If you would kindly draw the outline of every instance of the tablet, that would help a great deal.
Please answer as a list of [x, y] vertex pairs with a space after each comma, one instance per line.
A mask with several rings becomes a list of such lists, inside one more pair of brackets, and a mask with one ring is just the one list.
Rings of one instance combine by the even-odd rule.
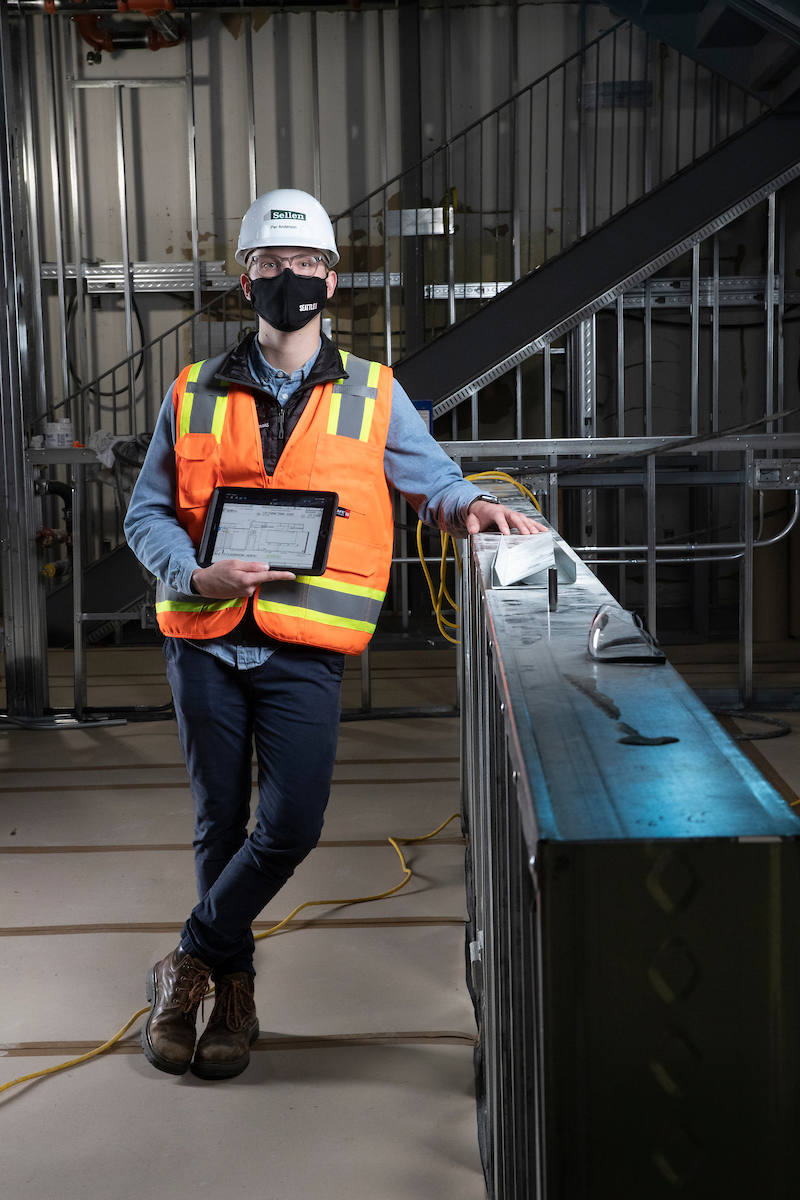
[[197, 558], [198, 563], [202, 568], [227, 559], [266, 563], [274, 570], [289, 570], [307, 575], [322, 575], [326, 568], [329, 545], [338, 503], [337, 493], [276, 489], [217, 487], [213, 493]]

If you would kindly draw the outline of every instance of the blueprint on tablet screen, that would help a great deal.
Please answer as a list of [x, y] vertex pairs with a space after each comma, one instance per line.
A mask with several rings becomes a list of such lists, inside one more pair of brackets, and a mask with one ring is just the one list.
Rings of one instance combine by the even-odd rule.
[[269, 563], [300, 570], [312, 568], [323, 512], [323, 508], [225, 503], [219, 525], [211, 563], [227, 559]]

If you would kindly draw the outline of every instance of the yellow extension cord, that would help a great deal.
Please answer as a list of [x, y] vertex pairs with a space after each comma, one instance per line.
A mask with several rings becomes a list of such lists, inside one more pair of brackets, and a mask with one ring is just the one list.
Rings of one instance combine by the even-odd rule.
[[[433, 581], [425, 559], [422, 544], [423, 521], [418, 521], [416, 533], [417, 550], [428, 587], [439, 631], [446, 640], [455, 645], [460, 644], [459, 639], [451, 636], [445, 627], [458, 631], [459, 625], [443, 616], [442, 610], [445, 599], [455, 612], [460, 612], [459, 606], [450, 595], [445, 582], [446, 562], [447, 551], [451, 537], [446, 533], [441, 533], [441, 555], [438, 591], [435, 591]], [[483, 479], [501, 479], [512, 484], [533, 503], [537, 510], [541, 513], [541, 509], [533, 493], [518, 480], [505, 472], [495, 470], [491, 470], [467, 476], [468, 481]], [[453, 540], [453, 547], [458, 569], [460, 569], [460, 560], [455, 540]]]
[[[422, 842], [433, 838], [454, 820], [460, 817], [460, 813], [455, 813], [429, 834], [411, 838], [388, 837], [388, 841], [398, 854], [405, 877], [399, 884], [388, 890], [378, 894], [347, 899], [308, 901], [298, 906], [282, 921], [268, 930], [255, 935], [254, 940], [258, 941], [274, 935], [306, 907], [332, 905], [343, 906], [363, 903], [386, 898], [404, 888], [414, 874], [407, 865], [403, 854], [398, 843], [408, 844]], [[19, 1084], [59, 1072], [99, 1056], [106, 1052], [118, 1042], [138, 1018], [151, 1011], [151, 1006], [147, 1005], [134, 1013], [120, 1030], [106, 1042], [92, 1051], [61, 1064], [22, 1076], [0, 1086], [0, 1094]], [[215, 993], [211, 988], [204, 998], [211, 997]]]

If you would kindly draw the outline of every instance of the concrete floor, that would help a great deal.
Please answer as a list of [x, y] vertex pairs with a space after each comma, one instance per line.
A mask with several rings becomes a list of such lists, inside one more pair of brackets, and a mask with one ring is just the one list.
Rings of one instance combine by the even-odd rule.
[[[136, 1027], [110, 1055], [0, 1095], [4, 1150], [0, 1194], [10, 1200], [196, 1199], [205, 1190], [223, 1200], [466, 1200], [486, 1200], [476, 1135], [472, 1050], [477, 1032], [464, 980], [464, 850], [456, 822], [432, 843], [408, 848], [415, 879], [400, 895], [370, 905], [316, 909], [316, 919], [258, 944], [257, 1001], [262, 1031], [247, 1072], [222, 1084], [162, 1075], [143, 1060]], [[104, 1041], [144, 1002], [144, 974], [153, 961], [171, 949], [194, 894], [191, 860], [191, 799], [173, 722], [56, 733], [0, 733], [0, 928], [4, 985], [0, 994], [0, 1083], [73, 1057]], [[400, 879], [387, 834], [420, 835], [459, 809], [457, 721], [437, 718], [344, 724], [323, 841], [258, 922], [264, 929], [303, 900], [381, 891]], [[454, 703], [455, 677], [451, 652], [373, 654], [373, 704]], [[90, 704], [162, 703], [169, 699], [158, 650], [90, 650]], [[800, 714], [779, 714], [793, 726], [791, 736], [741, 746], [790, 803], [800, 800]], [[669, 657], [694, 687], [735, 682], [735, 648], [669, 647]], [[763, 682], [785, 682], [800, 666], [797, 647], [780, 645], [759, 652]], [[71, 654], [54, 652], [51, 703], [70, 704]], [[343, 700], [351, 708], [360, 703], [359, 663], [348, 668]], [[730, 730], [756, 727], [723, 719]]]
[[[737, 643], [712, 643], [701, 645], [667, 645], [663, 647], [669, 661], [693, 688], [738, 688], [739, 679], [738, 666], [739, 648]], [[754, 687], [797, 687], [800, 682], [800, 639], [780, 642], [757, 642], [754, 646]]]
[[[214, 1083], [158, 1073], [141, 1056], [136, 1026], [111, 1055], [22, 1086], [0, 1096], [4, 1145], [1, 1194], [12, 1200], [196, 1199], [205, 1190], [222, 1200], [250, 1195], [273, 1200], [486, 1200], [477, 1144], [472, 1055], [476, 1029], [464, 978], [464, 848], [455, 822], [435, 841], [407, 849], [415, 879], [390, 900], [348, 908], [332, 905], [313, 910], [316, 919], [258, 944], [256, 998], [262, 1028], [249, 1069], [236, 1080]], [[3, 732], [0, 736], [0, 922], [4, 987], [0, 996], [0, 1083], [73, 1057], [104, 1041], [143, 1003], [145, 970], [171, 949], [194, 894], [191, 852], [191, 799], [173, 722], [66, 732]], [[264, 928], [305, 899], [344, 897], [384, 890], [400, 880], [399, 864], [386, 835], [414, 836], [431, 830], [459, 807], [457, 721], [439, 718], [343, 724], [334, 784], [322, 842], [258, 922]], [[453, 703], [456, 688], [451, 654], [374, 654], [373, 704]], [[163, 703], [168, 698], [160, 652], [149, 650], [92, 650], [89, 704]], [[71, 655], [54, 653], [51, 703], [69, 704]], [[344, 705], [360, 703], [358, 662], [347, 671]]]
[[[763, 713], [790, 724], [790, 735], [764, 740], [742, 741], [738, 744], [768, 780], [792, 807], [800, 806], [800, 712], [776, 712]], [[694, 646], [666, 646], [665, 651], [668, 659], [692, 688], [738, 688], [738, 644], [725, 643]], [[800, 688], [800, 639], [786, 642], [756, 643], [754, 647], [754, 687], [769, 687]], [[763, 723], [720, 717], [721, 722], [729, 733], [762, 733], [770, 731]]]

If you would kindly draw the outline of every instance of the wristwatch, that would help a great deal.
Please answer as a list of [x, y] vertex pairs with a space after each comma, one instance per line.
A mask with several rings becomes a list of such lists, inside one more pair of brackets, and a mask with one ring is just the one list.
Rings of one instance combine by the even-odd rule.
[[468, 508], [478, 500], [480, 500], [494, 504], [500, 504], [501, 502], [499, 498], [494, 494], [481, 492], [471, 500]]

